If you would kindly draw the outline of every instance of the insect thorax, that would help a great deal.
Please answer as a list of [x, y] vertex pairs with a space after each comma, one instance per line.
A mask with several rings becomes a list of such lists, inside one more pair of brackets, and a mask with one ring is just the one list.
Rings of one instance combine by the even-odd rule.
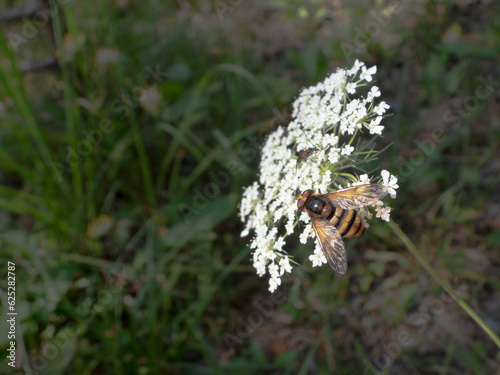
[[313, 196], [308, 199], [306, 206], [309, 211], [314, 214], [319, 215], [320, 215], [322, 210], [325, 206], [325, 205], [329, 204], [319, 197]]

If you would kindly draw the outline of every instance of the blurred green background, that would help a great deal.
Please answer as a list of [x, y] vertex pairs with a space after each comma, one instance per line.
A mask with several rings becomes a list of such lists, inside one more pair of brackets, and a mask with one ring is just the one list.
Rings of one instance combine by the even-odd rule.
[[[212, 1], [154, 1], [122, 0], [95, 2], [49, 0], [27, 12], [17, 7], [24, 2], [2, 0], [0, 50], [0, 239], [2, 316], [0, 324], [1, 373], [61, 374], [500, 374], [498, 348], [419, 265], [385, 223], [375, 220], [362, 238], [347, 241], [349, 270], [342, 278], [327, 267], [313, 269], [308, 259], [313, 245], [294, 244], [288, 249], [301, 264], [273, 295], [268, 292], [268, 281], [257, 277], [236, 211], [243, 187], [256, 180], [261, 148], [267, 133], [290, 121], [291, 104], [302, 88], [316, 83], [338, 67], [349, 67], [356, 58], [379, 68], [375, 79], [393, 115], [383, 121], [387, 129], [376, 147], [391, 145], [381, 156], [379, 166], [400, 177], [393, 217], [442, 277], [448, 280], [495, 332], [500, 333], [500, 109], [499, 105], [500, 3], [492, 1], [269, 1], [218, 0]], [[7, 366], [7, 263], [16, 263], [17, 370]]]

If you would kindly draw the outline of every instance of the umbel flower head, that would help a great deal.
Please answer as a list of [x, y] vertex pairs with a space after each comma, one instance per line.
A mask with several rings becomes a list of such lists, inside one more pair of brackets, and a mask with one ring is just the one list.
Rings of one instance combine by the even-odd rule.
[[[293, 105], [292, 121], [287, 128], [279, 127], [268, 137], [263, 147], [259, 181], [245, 189], [240, 206], [240, 215], [245, 227], [241, 235], [246, 237], [252, 230], [255, 234], [249, 245], [253, 250], [253, 263], [259, 276], [270, 273], [269, 288], [272, 293], [281, 283], [281, 276], [292, 271], [290, 255], [283, 249], [286, 237], [294, 232], [299, 223], [303, 222], [300, 240], [303, 244], [315, 236], [309, 216], [297, 209], [298, 194], [308, 189], [325, 192], [373, 182], [367, 174], [358, 175], [351, 171], [362, 171], [361, 163], [374, 160], [378, 152], [369, 147], [370, 141], [363, 143], [355, 142], [358, 134], [362, 133], [372, 138], [382, 134], [384, 128], [381, 124], [384, 114], [389, 107], [384, 101], [376, 103], [376, 98], [380, 96], [379, 88], [374, 86], [363, 96], [359, 91], [370, 83], [377, 67], [366, 68], [363, 62], [356, 61], [352, 69], [339, 69], [317, 85], [303, 89]], [[384, 169], [376, 182], [383, 185], [392, 198], [396, 198], [397, 178]], [[371, 206], [377, 217], [389, 222], [391, 209], [378, 200]], [[309, 258], [315, 267], [328, 263], [316, 239], [316, 248]], [[372, 218], [372, 212], [366, 207], [358, 209], [363, 220]]]

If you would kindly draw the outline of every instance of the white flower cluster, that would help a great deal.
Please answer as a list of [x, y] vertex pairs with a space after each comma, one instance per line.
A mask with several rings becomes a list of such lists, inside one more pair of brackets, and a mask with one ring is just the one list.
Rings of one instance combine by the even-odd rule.
[[[259, 182], [255, 182], [244, 191], [240, 207], [241, 220], [246, 224], [241, 236], [247, 236], [252, 229], [256, 234], [249, 245], [253, 250], [253, 262], [259, 276], [270, 274], [269, 288], [272, 293], [281, 283], [281, 278], [285, 272], [291, 273], [290, 257], [283, 248], [286, 236], [293, 233], [295, 226], [301, 221], [307, 224], [300, 235], [300, 241], [305, 244], [309, 238], [314, 238], [314, 232], [308, 215], [297, 210], [297, 196], [306, 189], [312, 189], [316, 192], [320, 189], [324, 194], [328, 191], [371, 182], [367, 174], [358, 177], [345, 171], [347, 167], [357, 167], [357, 160], [366, 158], [374, 150], [365, 150], [360, 146], [353, 144], [356, 135], [365, 129], [372, 135], [381, 134], [384, 127], [380, 124], [384, 114], [389, 107], [385, 102], [375, 103], [375, 98], [381, 95], [379, 89], [374, 85], [365, 98], [356, 90], [372, 80], [372, 75], [376, 73], [376, 67], [368, 68], [357, 60], [351, 70], [340, 69], [315, 86], [304, 89], [294, 103], [293, 120], [286, 129], [281, 127], [270, 134], [263, 147]], [[394, 199], [396, 195], [397, 179], [384, 170], [381, 175], [383, 184]], [[309, 257], [314, 266], [325, 264], [326, 258], [317, 242], [314, 254]], [[374, 208], [377, 217], [389, 220], [390, 209], [378, 201]], [[370, 218], [372, 214], [365, 208], [359, 211], [363, 217]], [[308, 158], [298, 163], [298, 155], [307, 151]]]

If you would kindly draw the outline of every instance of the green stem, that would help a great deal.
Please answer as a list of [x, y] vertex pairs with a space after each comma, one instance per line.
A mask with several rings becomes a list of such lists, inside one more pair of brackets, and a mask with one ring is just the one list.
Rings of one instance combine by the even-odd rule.
[[445, 289], [462, 308], [485, 332], [495, 343], [500, 350], [500, 339], [490, 328], [478, 314], [461, 298], [449, 284], [448, 282], [441, 278], [411, 241], [395, 222], [391, 219], [389, 225], [408, 249], [432, 277]]

